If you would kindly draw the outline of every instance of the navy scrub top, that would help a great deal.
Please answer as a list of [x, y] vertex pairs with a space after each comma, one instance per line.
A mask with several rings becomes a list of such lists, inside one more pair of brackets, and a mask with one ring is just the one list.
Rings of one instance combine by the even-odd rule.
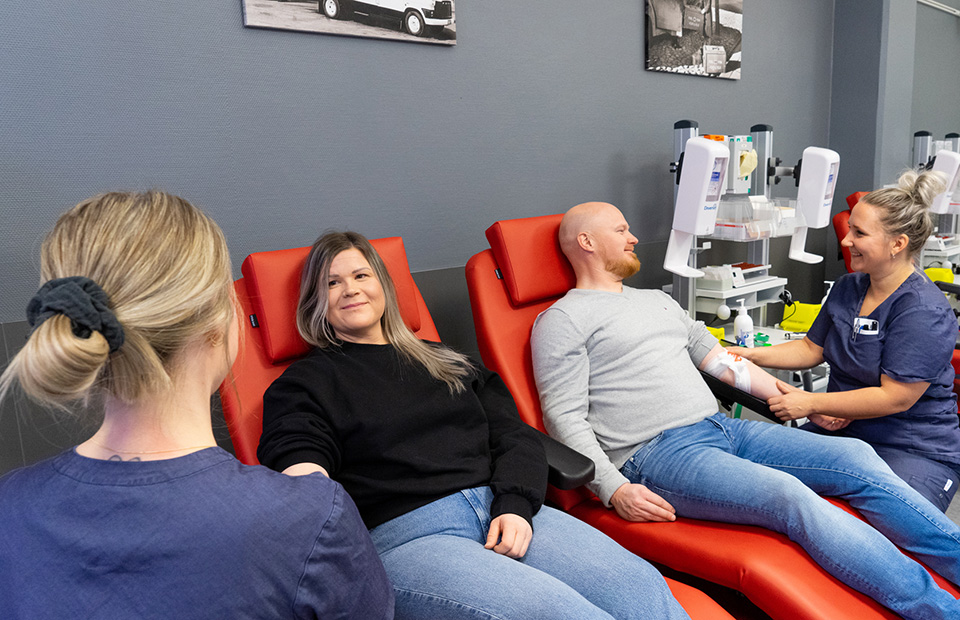
[[929, 386], [914, 405], [904, 412], [881, 417], [853, 421], [838, 434], [859, 438], [871, 444], [896, 448], [946, 464], [960, 472], [960, 432], [955, 395], [952, 390], [955, 375], [951, 360], [958, 333], [957, 320], [942, 292], [922, 273], [914, 272], [899, 288], [864, 319], [876, 320], [876, 330], [861, 320], [855, 334], [855, 324], [870, 282], [869, 274], [849, 273], [837, 280], [807, 336], [823, 350], [824, 359], [831, 365], [827, 392], [835, 392], [880, 386], [881, 374], [904, 383], [929, 382]]

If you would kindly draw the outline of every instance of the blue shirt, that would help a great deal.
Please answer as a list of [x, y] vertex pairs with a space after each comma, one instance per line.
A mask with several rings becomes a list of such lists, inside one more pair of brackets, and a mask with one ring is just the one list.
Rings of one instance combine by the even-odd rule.
[[0, 478], [0, 619], [82, 618], [86, 619], [331, 618], [382, 619], [393, 618], [393, 591], [355, 506], [340, 485], [319, 474], [292, 478], [261, 467], [247, 467], [219, 448], [209, 448], [175, 459], [139, 462], [103, 461], [81, 457], [74, 450]]
[[955, 374], [951, 361], [958, 330], [957, 320], [942, 292], [920, 272], [913, 272], [900, 287], [868, 315], [857, 321], [870, 281], [869, 275], [860, 273], [847, 274], [837, 280], [807, 336], [823, 349], [824, 359], [831, 365], [828, 392], [843, 391], [880, 386], [881, 374], [903, 383], [928, 382], [929, 386], [913, 406], [903, 412], [876, 418], [853, 420], [841, 434], [859, 438], [873, 445], [893, 447], [960, 468], [960, 432], [955, 395], [952, 389]]

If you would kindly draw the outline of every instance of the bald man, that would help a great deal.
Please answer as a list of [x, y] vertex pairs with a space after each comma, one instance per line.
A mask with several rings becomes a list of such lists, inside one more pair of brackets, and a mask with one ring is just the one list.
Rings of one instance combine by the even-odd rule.
[[[641, 268], [633, 249], [637, 242], [620, 210], [606, 203], [585, 203], [565, 213], [558, 239], [576, 274], [576, 287], [538, 317], [532, 332], [533, 366], [546, 426], [550, 434], [593, 459], [598, 473], [590, 488], [624, 519], [635, 521], [670, 521], [680, 516], [761, 526], [784, 533], [803, 547], [827, 572], [907, 618], [960, 618], [960, 602], [938, 587], [924, 568], [901, 553], [890, 540], [911, 551], [953, 583], [960, 583], [960, 528], [892, 472], [867, 444], [855, 439], [822, 436], [772, 424], [730, 419], [718, 412], [715, 399], [697, 371], [702, 369], [765, 397], [777, 387], [769, 376], [748, 364], [731, 361], [709, 332], [664, 292], [627, 287], [621, 282]], [[860, 510], [877, 530], [818, 497], [818, 493], [843, 497]]]

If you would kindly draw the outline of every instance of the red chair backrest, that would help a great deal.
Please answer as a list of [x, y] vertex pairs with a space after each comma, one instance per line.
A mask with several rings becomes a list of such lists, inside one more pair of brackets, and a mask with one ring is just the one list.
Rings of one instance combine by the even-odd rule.
[[953, 390], [958, 396], [958, 415], [960, 415], [960, 350], [955, 349], [952, 356], [951, 363], [955, 372], [955, 378], [953, 384]]
[[[220, 387], [219, 391], [225, 417], [237, 457], [244, 464], [257, 464], [256, 451], [262, 429], [262, 398], [266, 389], [294, 361], [304, 356], [310, 348], [297, 331], [295, 317], [302, 268], [310, 247], [253, 253], [244, 260], [241, 269], [244, 277], [234, 282], [243, 318], [241, 346], [231, 374]], [[439, 336], [430, 314], [410, 272], [402, 239], [398, 237], [370, 240], [384, 262], [396, 287], [401, 314], [406, 324], [422, 339], [440, 341]]]
[[[560, 250], [557, 235], [562, 214], [500, 221], [487, 228], [486, 235], [491, 248], [471, 257], [466, 266], [466, 277], [479, 349], [484, 364], [501, 376], [513, 396], [522, 419], [533, 427], [544, 430], [540, 402], [533, 375], [530, 341], [530, 333], [536, 317], [574, 286], [576, 282], [572, 268]], [[550, 488], [550, 499], [562, 508], [573, 506], [592, 496], [586, 490], [560, 491]]]
[[[852, 209], [868, 192], [855, 192], [846, 197], [846, 201], [849, 208], [838, 213], [832, 218], [832, 223], [837, 237], [838, 243], [843, 240], [849, 231], [849, 220]], [[840, 251], [842, 255], [847, 273], [852, 272], [850, 252], [849, 248], [840, 245]]]

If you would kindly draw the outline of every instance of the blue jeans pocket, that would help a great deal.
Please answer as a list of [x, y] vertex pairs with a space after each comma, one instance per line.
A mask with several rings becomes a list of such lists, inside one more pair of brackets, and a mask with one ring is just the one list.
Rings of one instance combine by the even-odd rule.
[[646, 460], [656, 446], [663, 438], [663, 431], [651, 439], [634, 453], [624, 464], [621, 468], [621, 473], [632, 482], [636, 483], [640, 482], [643, 465]]

